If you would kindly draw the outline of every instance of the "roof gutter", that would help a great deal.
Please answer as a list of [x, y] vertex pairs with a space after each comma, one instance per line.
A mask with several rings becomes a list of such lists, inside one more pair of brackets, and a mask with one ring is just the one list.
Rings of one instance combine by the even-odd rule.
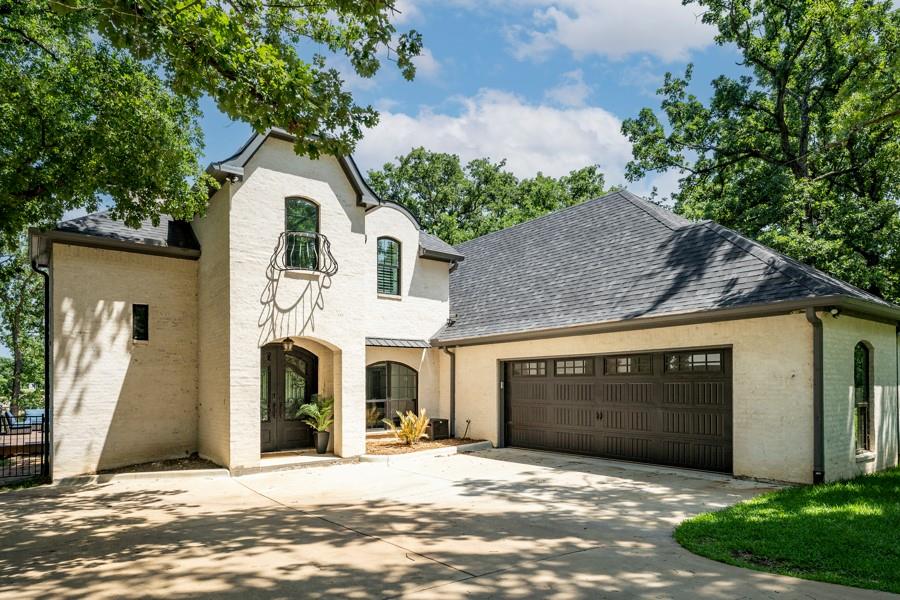
[[72, 245], [153, 255], [192, 260], [198, 260], [202, 252], [196, 249], [156, 245], [112, 238], [108, 238], [80, 233], [55, 230], [33, 230], [29, 233], [43, 238], [50, 242], [56, 242]]
[[870, 303], [836, 295], [734, 307], [643, 317], [570, 326], [456, 338], [452, 337], [452, 329], [444, 332], [444, 337], [430, 340], [433, 346], [464, 346], [503, 343], [516, 341], [646, 329], [781, 315], [804, 311], [810, 307], [840, 307], [842, 314], [892, 323], [900, 323], [900, 307]]
[[450, 357], [450, 388], [449, 392], [450, 396], [449, 421], [449, 434], [451, 438], [455, 436], [455, 423], [456, 401], [456, 388], [455, 384], [456, 376], [456, 353], [445, 346], [442, 350]]
[[50, 440], [52, 440], [52, 388], [50, 363], [51, 359], [51, 338], [52, 334], [51, 325], [50, 280], [50, 275], [48, 270], [41, 269], [38, 264], [37, 258], [32, 258], [31, 263], [32, 270], [41, 275], [44, 280], [44, 338], [43, 342], [44, 356], [43, 366], [44, 372], [44, 403], [45, 417], [43, 425], [43, 463], [41, 476], [46, 479], [52, 479], [50, 447]]
[[813, 328], [813, 476], [813, 484], [819, 484], [825, 482], [824, 447], [824, 383], [823, 360], [823, 323], [816, 313], [815, 307], [807, 307], [806, 312], [806, 318]]

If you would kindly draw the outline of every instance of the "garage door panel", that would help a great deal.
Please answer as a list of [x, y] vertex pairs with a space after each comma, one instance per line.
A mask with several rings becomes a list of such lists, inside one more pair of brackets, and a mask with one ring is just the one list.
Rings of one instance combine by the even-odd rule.
[[[718, 349], [671, 353], [663, 352], [634, 354], [629, 357], [565, 359], [556, 369], [554, 359], [529, 361], [531, 377], [517, 377], [515, 372], [524, 373], [527, 369], [507, 367], [507, 442], [512, 445], [575, 452], [631, 460], [730, 472], [732, 461], [732, 419], [730, 351]], [[589, 363], [590, 369], [572, 376], [571, 365]], [[541, 363], [540, 376], [535, 376], [535, 362]]]

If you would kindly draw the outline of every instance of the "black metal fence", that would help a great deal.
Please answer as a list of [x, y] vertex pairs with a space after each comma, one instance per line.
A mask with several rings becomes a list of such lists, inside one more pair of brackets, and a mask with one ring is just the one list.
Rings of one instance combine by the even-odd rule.
[[0, 486], [21, 480], [40, 477], [45, 479], [49, 474], [49, 447], [44, 414], [27, 414], [17, 417], [8, 413], [0, 415]]

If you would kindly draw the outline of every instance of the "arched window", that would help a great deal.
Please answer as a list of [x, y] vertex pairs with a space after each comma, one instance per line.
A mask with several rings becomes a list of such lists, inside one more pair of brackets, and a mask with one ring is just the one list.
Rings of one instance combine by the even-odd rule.
[[287, 267], [312, 270], [316, 269], [318, 264], [318, 243], [316, 235], [307, 235], [319, 233], [319, 207], [311, 201], [301, 198], [286, 198], [285, 203], [285, 230], [286, 234], [285, 247], [285, 263]]
[[370, 429], [377, 429], [385, 427], [382, 419], [389, 418], [397, 422], [396, 414], [398, 410], [403, 413], [409, 410], [418, 413], [417, 397], [418, 383], [418, 376], [417, 371], [401, 363], [387, 361], [369, 365], [366, 370], [366, 426]]
[[867, 452], [871, 450], [871, 403], [872, 399], [871, 378], [871, 350], [865, 342], [859, 342], [854, 349], [854, 431], [856, 453]]
[[400, 273], [401, 267], [400, 244], [397, 240], [386, 237], [380, 237], [377, 241], [377, 275], [378, 293], [383, 294], [400, 295]]

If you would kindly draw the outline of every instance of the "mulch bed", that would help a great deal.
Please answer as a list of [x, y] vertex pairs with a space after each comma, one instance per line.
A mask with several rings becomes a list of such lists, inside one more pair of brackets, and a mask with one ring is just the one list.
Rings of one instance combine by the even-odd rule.
[[146, 472], [158, 472], [220, 468], [218, 465], [208, 460], [201, 458], [195, 454], [184, 458], [165, 460], [146, 463], [99, 471], [99, 473], [108, 474]]
[[457, 438], [434, 440], [423, 440], [414, 446], [410, 446], [398, 441], [392, 437], [381, 437], [379, 438], [369, 438], [366, 442], [366, 454], [378, 455], [402, 454], [438, 448], [455, 446], [482, 441], [468, 438]]

